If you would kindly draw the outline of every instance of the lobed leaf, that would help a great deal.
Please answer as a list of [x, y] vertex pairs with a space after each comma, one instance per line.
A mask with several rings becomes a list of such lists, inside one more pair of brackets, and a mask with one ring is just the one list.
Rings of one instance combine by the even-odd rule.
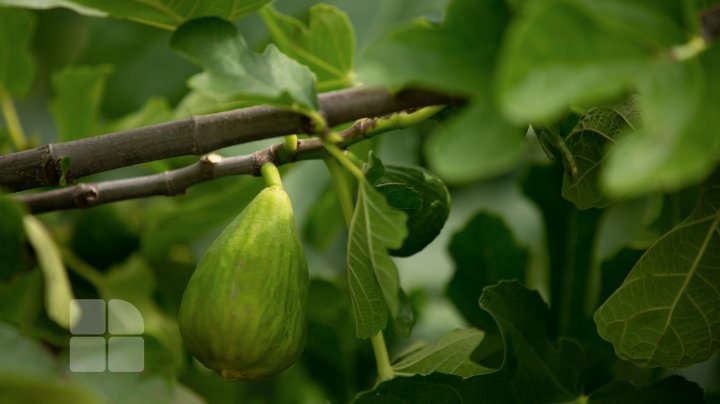
[[474, 328], [469, 328], [451, 331], [433, 344], [411, 353], [393, 364], [393, 370], [396, 375], [428, 375], [436, 372], [460, 376], [464, 378], [496, 371], [471, 361], [470, 356], [483, 339], [486, 333]]
[[493, 372], [463, 379], [458, 376], [434, 373], [427, 376], [401, 377], [382, 383], [374, 390], [361, 394], [355, 402], [368, 403], [377, 397], [403, 403], [425, 402], [472, 403], [479, 402], [502, 403], [551, 402], [573, 402], [580, 398], [584, 367], [582, 350], [574, 343], [563, 339], [557, 344], [549, 339], [546, 326], [547, 316], [547, 305], [543, 302], [538, 293], [527, 290], [517, 282], [511, 281], [484, 288], [479, 304], [492, 315], [500, 328], [505, 345], [505, 359], [501, 368]]
[[309, 9], [309, 22], [307, 26], [300, 21], [290, 16], [281, 14], [272, 7], [267, 7], [262, 10], [261, 14], [269, 29], [274, 42], [283, 53], [309, 67], [317, 77], [317, 86], [320, 91], [327, 91], [352, 86], [354, 81], [353, 76], [353, 70], [355, 46], [355, 39], [352, 25], [347, 15], [333, 6], [322, 4], [317, 4]]
[[190, 21], [180, 26], [171, 38], [171, 47], [184, 57], [203, 68], [204, 72], [190, 78], [189, 84], [192, 89], [212, 96], [226, 102], [248, 100], [294, 109], [314, 110], [319, 107], [315, 89], [315, 77], [309, 69], [283, 54], [273, 45], [268, 45], [263, 53], [259, 54], [249, 49], [246, 43], [232, 23], [215, 17], [207, 17]]
[[594, 317], [599, 335], [612, 343], [618, 356], [641, 366], [652, 367], [662, 366], [671, 368], [688, 366], [705, 360], [720, 347], [720, 280], [720, 178], [716, 177], [708, 183], [696, 209], [686, 220], [656, 241], [639, 260], [623, 283], [596, 312]]
[[529, 257], [528, 250], [519, 245], [502, 219], [485, 212], [478, 212], [471, 218], [463, 229], [453, 235], [448, 248], [455, 264], [455, 272], [447, 287], [446, 294], [469, 323], [484, 330], [495, 329], [495, 322], [487, 311], [481, 309], [477, 303], [483, 288], [504, 279], [525, 280]]

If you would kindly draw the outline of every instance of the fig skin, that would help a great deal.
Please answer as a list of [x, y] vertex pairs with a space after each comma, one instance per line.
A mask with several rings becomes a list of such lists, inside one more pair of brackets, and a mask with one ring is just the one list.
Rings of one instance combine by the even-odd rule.
[[230, 379], [261, 379], [276, 375], [291, 366], [302, 352], [305, 344], [309, 278], [306, 260], [296, 227], [289, 197], [281, 187], [271, 186], [262, 190], [234, 221], [230, 223], [210, 247], [190, 279], [182, 300], [178, 320], [182, 338], [191, 353], [205, 366]]

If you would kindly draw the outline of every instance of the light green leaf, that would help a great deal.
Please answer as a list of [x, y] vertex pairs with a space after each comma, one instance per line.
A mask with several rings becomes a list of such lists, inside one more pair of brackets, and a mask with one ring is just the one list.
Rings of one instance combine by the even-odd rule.
[[281, 14], [270, 6], [263, 9], [261, 14], [270, 31], [274, 42], [282, 52], [310, 68], [317, 77], [317, 84], [319, 91], [327, 91], [354, 85], [353, 72], [355, 41], [352, 25], [347, 15], [333, 6], [322, 4], [317, 4], [310, 8], [308, 26], [293, 17]]
[[637, 133], [626, 138], [610, 151], [606, 170], [602, 179], [611, 194], [640, 194], [656, 191], [675, 191], [686, 185], [699, 182], [711, 172], [720, 158], [720, 137], [716, 128], [720, 127], [720, 116], [716, 113], [720, 107], [720, 48], [711, 48], [702, 54], [698, 60], [694, 59], [681, 63], [670, 61], [658, 61], [649, 68], [638, 83], [643, 126]]
[[103, 98], [107, 79], [114, 69], [109, 65], [99, 65], [97, 66], [80, 66], [67, 68], [52, 76], [52, 85], [55, 95], [51, 105], [51, 111], [59, 132], [61, 141], [70, 141], [92, 136], [97, 134], [97, 124], [100, 106]]
[[318, 109], [318, 101], [316, 96], [314, 75], [309, 69], [283, 54], [273, 45], [269, 45], [262, 54], [251, 51], [232, 23], [215, 17], [209, 17], [190, 21], [178, 28], [171, 38], [171, 47], [183, 56], [202, 67], [204, 72], [193, 76], [189, 82], [190, 87], [225, 101], [250, 100], [267, 103], [287, 108], [313, 110]]
[[489, 102], [475, 102], [434, 132], [425, 144], [425, 153], [431, 170], [449, 182], [466, 182], [493, 177], [514, 167], [523, 155], [525, 150], [525, 131], [505, 121], [499, 112]]
[[34, 75], [34, 66], [33, 59], [29, 51], [31, 46], [32, 37], [35, 29], [35, 16], [30, 12], [22, 10], [4, 8], [0, 7], [0, 97], [6, 93], [12, 96], [22, 96], [28, 92]]
[[[522, 15], [515, 20], [507, 35], [499, 67], [499, 95], [503, 112], [514, 121], [532, 121], [555, 118], [572, 103], [593, 103], [617, 94], [647, 67], [650, 56], [647, 45], [631, 33], [630, 29], [602, 14], [586, 1], [551, 0], [526, 2]], [[625, 11], [618, 3], [615, 12], [621, 16]]]
[[74, 3], [73, 0], [0, 0], [0, 5], [12, 7], [35, 9], [48, 9], [60, 7], [67, 8], [81, 14], [98, 17], [103, 17], [107, 14], [93, 8], [82, 6]]
[[36, 252], [39, 266], [43, 274], [45, 282], [45, 306], [49, 317], [58, 324], [67, 329], [76, 322], [78, 318], [71, 318], [71, 313], [78, 314], [74, 317], [79, 317], [80, 309], [77, 303], [73, 301], [74, 297], [65, 267], [62, 261], [59, 250], [48, 231], [39, 220], [32, 216], [28, 215], [24, 217], [24, 226], [28, 240]]
[[623, 283], [596, 312], [594, 318], [600, 336], [613, 343], [617, 356], [642, 366], [675, 368], [686, 366], [706, 360], [720, 345], [720, 292], [717, 287], [720, 283], [720, 178], [716, 177], [707, 186], [695, 210], [686, 220], [655, 242], [638, 261]]
[[468, 94], [489, 98], [496, 57], [504, 30], [509, 18], [509, 11], [504, 2], [488, 0], [455, 0], [448, 9], [446, 19], [440, 27], [425, 21], [420, 21], [381, 40], [370, 47], [358, 68], [358, 75], [364, 84], [377, 84], [394, 86], [419, 85], [462, 94]]
[[465, 378], [494, 371], [496, 369], [490, 369], [473, 362], [470, 358], [471, 354], [483, 340], [485, 333], [474, 328], [454, 330], [440, 338], [437, 342], [418, 351], [411, 353], [394, 364], [393, 368], [395, 375], [406, 375], [411, 376], [415, 374], [428, 375], [435, 372], [457, 375]]
[[359, 181], [359, 188], [355, 210], [350, 224], [347, 259], [349, 278], [350, 295], [356, 322], [356, 329], [358, 338], [368, 338], [385, 328], [387, 321], [387, 309], [395, 319], [402, 314], [401, 293], [397, 269], [387, 250], [399, 248], [407, 234], [405, 223], [407, 218], [404, 213], [390, 208], [383, 195], [373, 188], [369, 181]]
[[82, 7], [79, 11], [91, 9], [106, 13], [111, 17], [129, 19], [141, 23], [165, 29], [172, 30], [188, 20], [201, 17], [212, 16], [233, 20], [250, 13], [270, 2], [270, 0], [220, 0], [201, 2], [189, 0], [134, 0], [118, 1], [96, 0], [72, 0], [61, 2], [63, 6], [74, 3], [74, 9]]
[[562, 194], [565, 199], [575, 204], [579, 209], [602, 208], [613, 202], [613, 198], [607, 196], [601, 186], [600, 179], [601, 171], [605, 162], [607, 149], [614, 144], [624, 135], [635, 129], [639, 124], [639, 114], [636, 97], [631, 97], [626, 101], [619, 104], [594, 108], [586, 113], [564, 140], [576, 163], [577, 173], [573, 176], [566, 170], [563, 180]]

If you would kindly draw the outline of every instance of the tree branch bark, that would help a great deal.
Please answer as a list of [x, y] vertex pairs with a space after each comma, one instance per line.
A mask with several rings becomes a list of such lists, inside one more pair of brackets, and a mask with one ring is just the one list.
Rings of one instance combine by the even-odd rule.
[[[155, 160], [184, 155], [201, 155], [227, 146], [290, 134], [315, 132], [308, 118], [295, 112], [267, 106], [257, 106], [247, 108], [200, 116], [58, 144], [49, 144], [26, 151], [0, 156], [0, 186], [12, 192], [39, 187], [58, 185], [63, 173], [62, 166], [63, 159], [69, 159], [70, 167], [64, 176], [68, 182], [92, 174]], [[366, 117], [375, 117], [410, 108], [451, 103], [456, 100], [446, 95], [424, 90], [407, 90], [394, 95], [382, 88], [353, 88], [319, 95], [320, 112], [330, 126]], [[86, 189], [82, 195], [94, 193], [91, 189]], [[67, 191], [57, 189], [58, 194]]]
[[[230, 175], [260, 175], [260, 167], [267, 162], [272, 162], [278, 166], [296, 161], [325, 158], [329, 156], [320, 138], [298, 139], [297, 151], [291, 155], [282, 152], [283, 143], [277, 143], [248, 155], [225, 158], [217, 154], [204, 155], [198, 162], [191, 165], [162, 173], [127, 179], [114, 180], [95, 183], [84, 183], [33, 194], [16, 195], [15, 199], [24, 204], [31, 214], [77, 208], [85, 208], [119, 201], [152, 196], [171, 196], [183, 194], [190, 187], [202, 182]], [[394, 129], [410, 126], [432, 115], [440, 109], [425, 109], [429, 111], [406, 114], [399, 119], [385, 118], [367, 118], [359, 120], [340, 133], [342, 140], [337, 146], [344, 148], [363, 140]]]

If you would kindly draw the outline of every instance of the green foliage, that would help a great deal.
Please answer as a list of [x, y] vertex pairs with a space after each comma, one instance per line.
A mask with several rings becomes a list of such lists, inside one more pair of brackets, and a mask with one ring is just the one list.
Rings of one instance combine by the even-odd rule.
[[7, 93], [14, 96], [22, 96], [28, 92], [33, 79], [34, 65], [32, 57], [28, 50], [36, 22], [34, 15], [26, 11], [0, 7], [0, 63], [0, 94]]
[[[686, 220], [656, 241], [639, 260], [623, 283], [596, 312], [595, 317], [599, 334], [614, 344], [616, 352], [620, 357], [645, 366], [681, 367], [706, 360], [720, 345], [720, 321], [714, 314], [720, 305], [717, 289], [720, 258], [720, 208], [720, 183], [716, 177], [708, 183], [696, 209]], [[653, 292], [649, 296], [645, 296], [649, 290]]]
[[100, 104], [103, 98], [107, 78], [112, 72], [112, 65], [100, 65], [98, 66], [82, 66], [69, 68], [55, 74], [52, 79], [55, 97], [51, 105], [53, 116], [58, 127], [60, 141], [71, 141], [91, 136], [96, 134]]
[[[349, 228], [347, 262], [349, 277], [350, 294], [356, 322], [357, 336], [361, 338], [370, 338], [386, 327], [388, 310], [395, 321], [407, 329], [407, 308], [402, 300], [398, 272], [387, 250], [400, 248], [407, 234], [406, 222], [408, 217], [403, 213], [390, 208], [383, 195], [372, 186], [369, 180], [358, 180], [359, 187], [356, 205]], [[380, 176], [384, 169], [378, 166], [380, 160], [375, 160], [367, 169], [366, 177], [372, 175], [372, 170], [380, 170]]]
[[[458, 97], [453, 105], [411, 110], [355, 125], [361, 129], [347, 153], [329, 143], [347, 124], [311, 136], [326, 142], [325, 166], [333, 177], [311, 175], [314, 161], [296, 161], [286, 148], [275, 151], [303, 168], [282, 170], [301, 234], [310, 273], [306, 348], [295, 365], [271, 379], [242, 383], [225, 380], [201, 366], [180, 339], [177, 314], [191, 274], [218, 234], [263, 188], [258, 178], [233, 177], [203, 182], [181, 196], [130, 201], [77, 212], [30, 215], [9, 196], [0, 196], [0, 402], [171, 402], [379, 402], [516, 403], [537, 402], [630, 403], [714, 402], [720, 393], [719, 371], [720, 153], [720, 46], [701, 35], [709, 29], [698, 15], [717, 1], [577, 0], [442, 0], [315, 3], [289, 0], [192, 1], [0, 0], [0, 151], [13, 151], [264, 103], [304, 114], [321, 124], [317, 93], [356, 86], [382, 86], [393, 92], [419, 87]], [[125, 300], [136, 307], [144, 320], [144, 372], [69, 372], [72, 298]], [[122, 179], [184, 167], [197, 161], [197, 156], [180, 156], [72, 181], [89, 182]], [[246, 324], [199, 314], [197, 323], [215, 339], [230, 325], [246, 330]], [[298, 307], [288, 296], [259, 295], [255, 308]], [[226, 157], [250, 153], [282, 140], [276, 139], [216, 151]], [[253, 249], [268, 264], [284, 253], [268, 244]], [[66, 156], [55, 156], [64, 181], [74, 162]], [[417, 166], [420, 175], [397, 175], [398, 164]], [[254, 293], [276, 285], [261, 274]], [[194, 294], [203, 302], [216, 298], [203, 288]], [[430, 215], [417, 215], [426, 206], [444, 207]], [[228, 313], [254, 308], [228, 305]], [[410, 253], [403, 244], [420, 238]], [[431, 183], [424, 191], [411, 184]], [[554, 160], [546, 164], [541, 148]]]
[[273, 40], [281, 51], [292, 58], [309, 67], [317, 77], [317, 86], [320, 91], [328, 91], [353, 85], [353, 70], [355, 46], [355, 39], [351, 23], [346, 14], [334, 7], [323, 4], [317, 4], [309, 10], [309, 21], [307, 26], [293, 17], [281, 14], [271, 7], [263, 9], [262, 16], [271, 33]]
[[309, 69], [281, 53], [274, 45], [269, 45], [261, 55], [251, 51], [232, 23], [217, 18], [209, 17], [190, 21], [177, 29], [171, 40], [171, 46], [180, 54], [204, 68], [205, 72], [191, 78], [189, 84], [191, 88], [214, 96], [226, 102], [239, 99], [249, 99], [257, 103], [265, 102], [290, 108], [315, 110], [318, 105], [315, 90], [315, 78]]

